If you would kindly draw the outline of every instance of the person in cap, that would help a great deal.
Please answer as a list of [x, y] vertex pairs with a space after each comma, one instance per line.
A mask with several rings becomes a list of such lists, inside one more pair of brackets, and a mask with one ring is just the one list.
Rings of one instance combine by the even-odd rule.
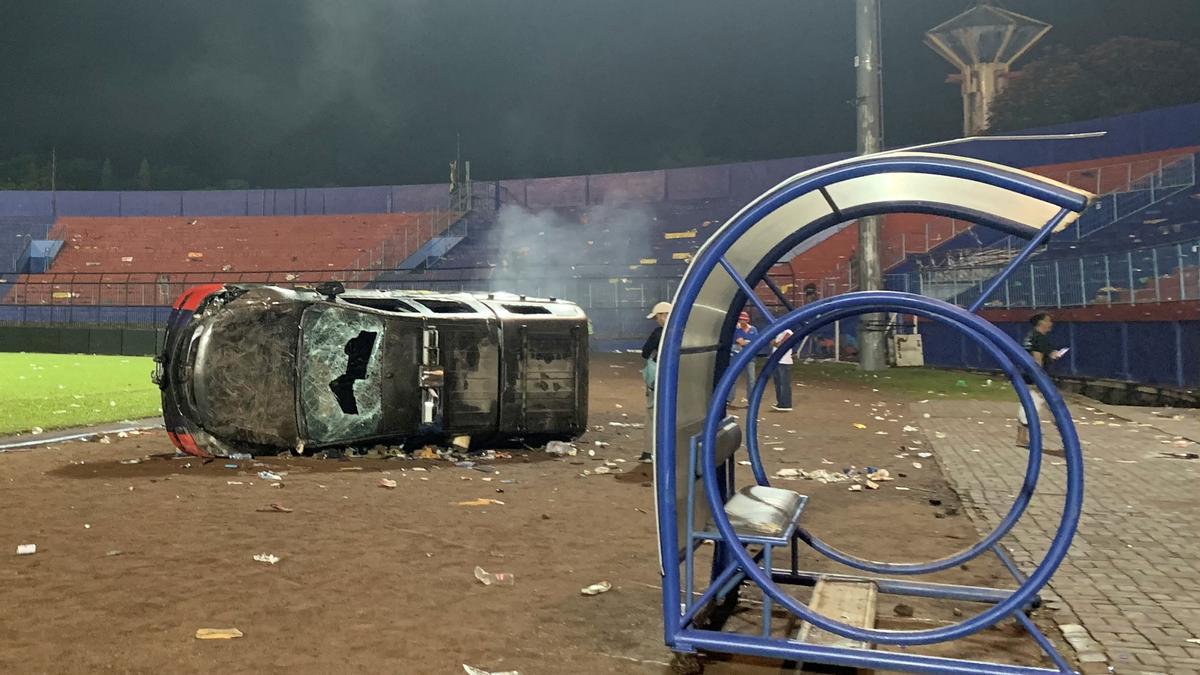
[[[731, 352], [735, 355], [741, 352], [743, 347], [749, 344], [758, 331], [750, 322], [750, 316], [748, 312], [743, 311], [739, 315], [735, 328]], [[746, 396], [743, 400], [747, 402], [752, 391], [756, 373], [755, 361], [751, 360], [745, 369], [746, 379]], [[747, 407], [743, 404], [736, 403], [736, 385], [731, 388], [727, 402], [728, 407], [735, 408]]]
[[641, 355], [645, 362], [643, 373], [645, 387], [646, 403], [645, 446], [647, 450], [642, 453], [639, 460], [648, 463], [652, 461], [653, 435], [653, 424], [658, 351], [665, 325], [672, 307], [669, 302], [657, 302], [646, 318], [655, 320], [657, 324], [643, 345]]

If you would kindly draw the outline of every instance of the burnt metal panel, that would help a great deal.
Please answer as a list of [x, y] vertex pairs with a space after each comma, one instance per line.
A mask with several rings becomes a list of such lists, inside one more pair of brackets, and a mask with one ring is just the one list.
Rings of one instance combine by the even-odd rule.
[[421, 417], [420, 413], [419, 366], [421, 359], [421, 338], [424, 322], [421, 318], [389, 317], [386, 328], [383, 350], [382, 410], [383, 416], [380, 426], [380, 433], [389, 435], [408, 436], [418, 433]]
[[585, 319], [520, 317], [501, 317], [503, 346], [500, 398], [500, 432], [518, 434], [545, 434], [569, 436], [579, 433], [586, 428], [587, 397], [587, 336]]
[[442, 395], [443, 427], [457, 434], [495, 433], [499, 418], [499, 403], [498, 399], [501, 349], [499, 327], [494, 317], [476, 319], [431, 321], [431, 325], [438, 330], [441, 348], [441, 362], [444, 372]]

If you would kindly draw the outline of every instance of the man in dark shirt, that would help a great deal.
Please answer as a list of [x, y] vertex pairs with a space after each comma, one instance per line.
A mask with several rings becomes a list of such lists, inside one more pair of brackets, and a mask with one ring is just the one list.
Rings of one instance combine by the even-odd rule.
[[[1039, 313], [1030, 318], [1032, 328], [1023, 341], [1023, 347], [1043, 370], [1048, 369], [1048, 365], [1062, 356], [1066, 350], [1055, 350], [1050, 341], [1049, 335], [1053, 327], [1052, 317], [1046, 313]], [[1021, 447], [1029, 447], [1029, 422], [1024, 407], [1018, 405], [1018, 416], [1017, 445]], [[1029, 387], [1040, 420], [1046, 413], [1046, 401], [1036, 389]], [[1032, 378], [1025, 376], [1025, 383], [1032, 385]]]
[[671, 311], [671, 304], [667, 302], [658, 302], [652, 309], [646, 319], [654, 319], [658, 323], [643, 345], [641, 355], [645, 362], [643, 371], [646, 399], [645, 444], [646, 450], [642, 452], [639, 461], [647, 463], [652, 461], [653, 433], [654, 408], [658, 350], [662, 337], [663, 329]]

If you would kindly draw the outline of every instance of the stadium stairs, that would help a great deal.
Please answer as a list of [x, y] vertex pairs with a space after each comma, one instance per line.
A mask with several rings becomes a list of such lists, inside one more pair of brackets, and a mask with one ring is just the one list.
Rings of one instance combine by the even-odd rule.
[[[1153, 172], [1122, 182], [1096, 179], [1099, 186], [1116, 188], [1100, 197], [1092, 208], [1073, 225], [1057, 235], [1031, 261], [1042, 261], [1073, 258], [1125, 250], [1153, 241], [1157, 245], [1169, 245], [1195, 237], [1196, 214], [1200, 199], [1196, 192], [1195, 155], [1170, 156], [1165, 163], [1160, 160], [1138, 160], [1119, 165], [1127, 171], [1153, 166]], [[972, 228], [925, 255], [915, 256], [888, 270], [887, 286], [895, 290], [914, 290], [935, 297], [960, 301], [1001, 270], [1020, 248], [1021, 243], [986, 228]], [[1081, 174], [1103, 175], [1099, 168], [1093, 172], [1074, 170], [1070, 182], [1078, 184]]]

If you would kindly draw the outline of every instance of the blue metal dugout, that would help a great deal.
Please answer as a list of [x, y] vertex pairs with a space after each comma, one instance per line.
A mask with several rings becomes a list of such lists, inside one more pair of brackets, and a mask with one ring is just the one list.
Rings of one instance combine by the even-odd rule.
[[[1070, 672], [1070, 666], [1025, 614], [1066, 554], [1078, 524], [1083, 493], [1081, 452], [1070, 414], [1049, 379], [1013, 339], [975, 314], [997, 287], [1051, 235], [1071, 223], [1088, 204], [1091, 194], [1031, 174], [977, 160], [926, 153], [896, 152], [853, 158], [796, 175], [763, 194], [716, 231], [696, 256], [681, 283], [660, 347], [654, 426], [656, 503], [663, 582], [663, 613], [666, 645], [682, 656], [701, 651], [751, 655], [813, 664], [932, 673], [1000, 674]], [[1039, 424], [1030, 422], [1031, 442], [1024, 483], [1012, 506], [995, 530], [967, 549], [936, 561], [879, 562], [848, 555], [806, 530], [802, 516], [808, 497], [770, 485], [759, 454], [756, 425], [760, 398], [783, 350], [775, 350], [757, 378], [744, 424], [726, 413], [725, 400], [747, 363], [785, 329], [794, 331], [788, 349], [832, 321], [868, 313], [898, 313], [918, 316], [950, 326], [975, 340], [1009, 377], [1029, 420], [1037, 420], [1036, 405], [1023, 376], [1028, 376], [1047, 401], [1065, 447], [1067, 487], [1060, 524], [1043, 560], [1027, 575], [1014, 564], [999, 543], [1022, 516], [1036, 485], [1043, 456]], [[883, 291], [858, 292], [830, 298], [775, 317], [753, 290], [778, 258], [827, 229], [854, 218], [898, 212], [934, 214], [981, 223], [1020, 237], [1029, 242], [969, 309], [917, 295]], [[987, 603], [986, 610], [952, 625], [912, 631], [865, 628], [820, 615], [785, 590], [787, 585], [813, 586], [833, 578], [873, 584], [873, 592]], [[872, 645], [914, 646], [960, 639], [1010, 617], [1023, 624], [1056, 666], [1054, 670], [870, 649]], [[1016, 589], [992, 589], [886, 578], [877, 575], [922, 575], [948, 569], [988, 552], [997, 555], [1016, 580]], [[754, 635], [723, 630], [709, 619], [736, 605], [742, 585], [755, 585], [763, 595], [762, 628]], [[817, 629], [851, 640], [855, 646], [816, 644], [772, 632], [771, 615], [777, 608]], [[730, 346], [736, 315], [750, 301], [769, 322], [750, 345], [731, 357]], [[829, 575], [799, 569], [801, 545], [863, 574]], [[751, 464], [753, 484], [738, 489], [734, 469], [743, 446]], [[705, 542], [714, 543], [708, 577], [697, 580], [695, 551]]]

